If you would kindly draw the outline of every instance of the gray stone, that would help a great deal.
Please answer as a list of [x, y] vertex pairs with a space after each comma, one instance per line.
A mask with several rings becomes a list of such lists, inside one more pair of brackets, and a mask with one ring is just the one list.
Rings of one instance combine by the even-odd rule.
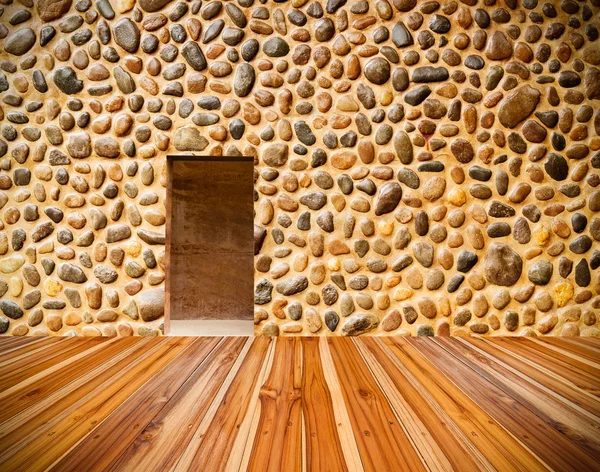
[[67, 66], [63, 66], [56, 69], [53, 74], [53, 78], [54, 82], [59, 89], [64, 93], [68, 95], [76, 94], [82, 90], [84, 86], [83, 81], [79, 80], [75, 72], [72, 68]]
[[240, 97], [245, 97], [250, 94], [254, 85], [255, 81], [255, 72], [253, 66], [247, 63], [243, 63], [237, 66], [233, 84], [235, 94]]
[[390, 213], [396, 209], [402, 197], [402, 190], [400, 185], [395, 182], [387, 182], [380, 187], [379, 193], [375, 203], [375, 214], [379, 216]]
[[61, 263], [58, 267], [57, 273], [59, 278], [65, 281], [80, 284], [84, 283], [88, 280], [86, 276], [82, 269], [70, 263]]
[[12, 301], [6, 300], [0, 300], [0, 310], [8, 317], [12, 319], [20, 319], [23, 315], [23, 310], [19, 306], [19, 305]]
[[108, 267], [101, 265], [99, 265], [94, 268], [94, 274], [99, 281], [103, 283], [108, 284], [112, 283], [118, 279], [118, 273], [114, 270]]
[[304, 276], [296, 276], [287, 280], [277, 283], [276, 288], [277, 292], [281, 294], [286, 296], [290, 296], [301, 292], [305, 290], [308, 286], [308, 279]]
[[347, 336], [357, 336], [368, 332], [376, 328], [379, 324], [379, 319], [376, 315], [368, 313], [358, 313], [353, 315], [347, 319], [342, 328], [342, 335]]
[[196, 42], [192, 41], [188, 41], [181, 50], [181, 54], [187, 62], [194, 70], [199, 71], [204, 70], [207, 66], [207, 62], [205, 57], [200, 47]]
[[8, 53], [17, 56], [21, 56], [27, 53], [33, 46], [36, 40], [36, 33], [30, 28], [21, 28], [9, 35], [4, 44], [4, 50]]
[[551, 262], [544, 260], [535, 263], [529, 268], [528, 273], [528, 277], [531, 282], [537, 285], [544, 285], [548, 284], [552, 276], [553, 272], [553, 266]]
[[272, 295], [273, 285], [267, 279], [261, 279], [256, 286], [254, 294], [254, 303], [257, 305], [263, 305], [268, 303], [271, 301]]
[[131, 236], [131, 232], [130, 228], [126, 225], [122, 224], [115, 224], [117, 225], [112, 225], [107, 228], [106, 237], [106, 242], [109, 243], [117, 242], [128, 238]]

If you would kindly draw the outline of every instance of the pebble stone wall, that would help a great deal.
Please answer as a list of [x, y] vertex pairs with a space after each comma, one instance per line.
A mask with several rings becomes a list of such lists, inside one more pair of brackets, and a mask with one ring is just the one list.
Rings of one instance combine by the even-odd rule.
[[392, 0], [211, 0], [0, 0], [0, 334], [159, 335], [163, 329], [166, 154], [252, 155], [255, 160], [255, 334], [414, 335], [599, 335], [600, 289], [600, 101], [600, 0]]

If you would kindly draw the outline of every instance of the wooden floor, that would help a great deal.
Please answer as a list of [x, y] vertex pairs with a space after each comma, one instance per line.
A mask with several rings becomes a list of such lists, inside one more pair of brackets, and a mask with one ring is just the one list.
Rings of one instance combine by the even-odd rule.
[[255, 470], [260, 471], [359, 471], [482, 470], [521, 471], [550, 470], [578, 472], [600, 470], [600, 341], [590, 339], [478, 338], [278, 338], [137, 338], [4, 338], [0, 338], [0, 471], [64, 470], [185, 471]]

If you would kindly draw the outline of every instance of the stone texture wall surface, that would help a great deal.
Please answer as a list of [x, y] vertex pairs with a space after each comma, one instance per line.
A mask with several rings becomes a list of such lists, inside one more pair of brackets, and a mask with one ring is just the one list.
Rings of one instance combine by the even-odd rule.
[[85, 0], [0, 0], [0, 334], [158, 335], [164, 323], [165, 154], [251, 155], [255, 160], [255, 321], [257, 334], [380, 334], [425, 335], [438, 334], [599, 335], [600, 193], [600, 43], [598, 39], [600, 1], [476, 0], [275, 1]]

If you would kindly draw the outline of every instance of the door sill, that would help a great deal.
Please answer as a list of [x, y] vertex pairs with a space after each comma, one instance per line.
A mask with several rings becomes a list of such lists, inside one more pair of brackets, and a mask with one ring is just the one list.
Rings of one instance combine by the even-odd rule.
[[251, 320], [170, 320], [170, 328], [168, 334], [170, 336], [254, 336], [254, 322]]

